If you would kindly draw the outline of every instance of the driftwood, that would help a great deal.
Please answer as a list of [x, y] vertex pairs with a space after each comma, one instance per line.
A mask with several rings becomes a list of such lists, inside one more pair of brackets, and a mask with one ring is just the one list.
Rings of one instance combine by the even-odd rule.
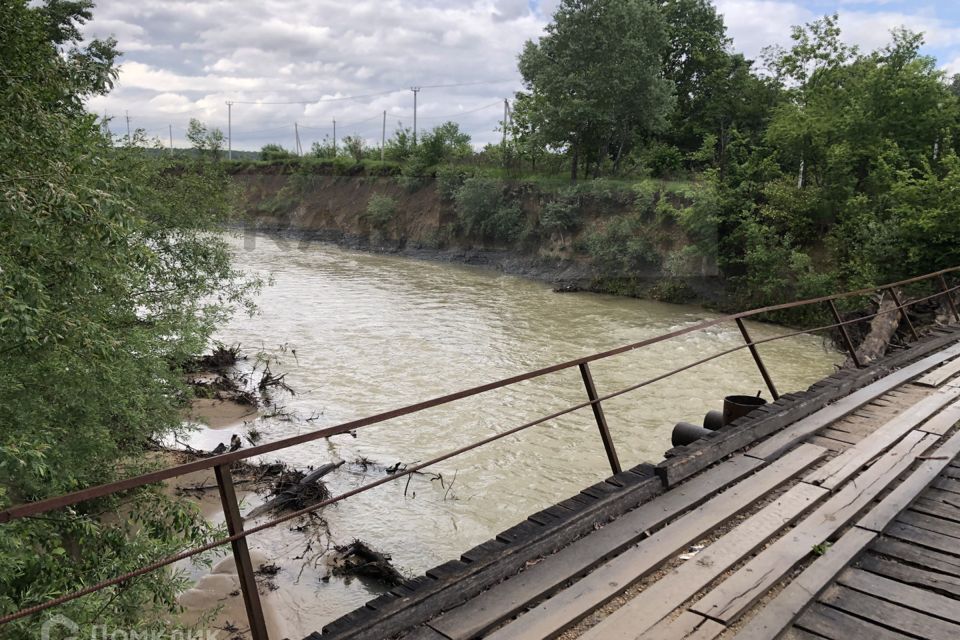
[[[870, 321], [870, 330], [857, 349], [857, 354], [861, 363], [865, 364], [878, 359], [884, 355], [901, 321], [901, 312], [896, 309], [896, 304], [892, 297], [883, 292], [878, 305], [878, 314]], [[848, 367], [854, 366], [849, 356], [843, 366]]]
[[329, 498], [331, 493], [320, 479], [345, 463], [341, 462], [324, 464], [308, 474], [301, 471], [286, 471], [281, 474], [276, 483], [273, 490], [273, 498], [252, 510], [244, 519], [250, 519], [255, 518], [267, 512], [300, 509]]
[[336, 575], [351, 575], [372, 578], [388, 586], [395, 586], [403, 583], [406, 579], [392, 564], [391, 556], [375, 551], [360, 539], [356, 539], [347, 545], [335, 547], [336, 554], [332, 561], [331, 574]]

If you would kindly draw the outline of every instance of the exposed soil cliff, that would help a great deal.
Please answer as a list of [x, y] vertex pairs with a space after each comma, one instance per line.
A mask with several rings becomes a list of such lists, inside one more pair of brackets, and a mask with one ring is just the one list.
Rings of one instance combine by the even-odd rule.
[[[669, 254], [687, 243], [677, 225], [651, 216], [643, 228], [654, 230], [650, 244], [654, 259], [631, 270], [627, 277], [613, 277], [598, 267], [596, 258], [587, 249], [591, 236], [617, 220], [638, 215], [632, 191], [580, 196], [576, 201], [577, 227], [570, 231], [545, 231], [540, 220], [545, 204], [556, 200], [556, 193], [548, 193], [529, 183], [504, 183], [505, 198], [519, 207], [524, 231], [511, 243], [465, 234], [453, 200], [442, 196], [437, 180], [431, 178], [412, 185], [396, 177], [360, 175], [355, 176], [285, 173], [258, 168], [237, 172], [234, 178], [243, 191], [245, 223], [254, 229], [331, 242], [353, 249], [395, 253], [423, 259], [442, 260], [488, 266], [505, 272], [551, 282], [558, 290], [590, 290], [685, 301], [709, 302], [718, 299], [718, 280], [707, 267], [687, 278], [666, 277], [661, 266]], [[369, 209], [370, 200], [377, 195], [390, 198], [394, 207], [388, 220], [373, 221]], [[664, 193], [663, 197], [674, 201], [681, 196]]]

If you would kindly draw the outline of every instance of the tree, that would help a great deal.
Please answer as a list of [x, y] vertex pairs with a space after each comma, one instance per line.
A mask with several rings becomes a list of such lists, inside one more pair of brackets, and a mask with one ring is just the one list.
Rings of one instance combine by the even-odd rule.
[[576, 180], [580, 164], [598, 163], [609, 156], [617, 166], [638, 135], [663, 130], [673, 105], [672, 82], [661, 76], [661, 53], [666, 44], [665, 24], [657, 7], [644, 0], [562, 0], [540, 42], [527, 41], [519, 59], [519, 67], [526, 89], [523, 99], [525, 120], [547, 146], [568, 151], [571, 159], [571, 177]]
[[188, 129], [186, 135], [192, 146], [202, 155], [208, 154], [214, 159], [219, 159], [223, 147], [224, 135], [219, 128], [208, 129], [205, 124], [196, 119], [191, 118], [189, 122]]
[[360, 163], [363, 159], [365, 148], [365, 142], [360, 136], [345, 136], [342, 141], [344, 148], [349, 156], [353, 158], [356, 163]]
[[[91, 2], [3, 0], [0, 33], [0, 250], [0, 402], [5, 411], [0, 434], [0, 508], [104, 483], [156, 466], [144, 454], [151, 441], [181, 430], [180, 409], [186, 394], [181, 363], [206, 348], [212, 330], [245, 295], [243, 279], [231, 268], [229, 247], [212, 233], [228, 215], [230, 189], [220, 166], [202, 157], [194, 161], [149, 155], [136, 144], [115, 148], [83, 105], [88, 98], [107, 92], [116, 76], [114, 42], [80, 42], [80, 26], [91, 17]], [[39, 518], [6, 523], [0, 536], [0, 614], [6, 614], [105, 579], [204, 541], [209, 531], [196, 509], [154, 487], [80, 504]], [[68, 603], [55, 610], [79, 622], [167, 630], [183, 576], [159, 571]], [[35, 638], [37, 617], [2, 627], [4, 638]]]
[[264, 161], [269, 161], [287, 159], [295, 157], [291, 151], [287, 150], [281, 145], [272, 143], [262, 146], [260, 153], [260, 159]]
[[472, 153], [469, 134], [460, 131], [458, 123], [448, 121], [436, 127], [432, 130], [422, 134], [415, 151], [415, 155], [425, 167], [434, 166], [442, 162], [464, 157]]

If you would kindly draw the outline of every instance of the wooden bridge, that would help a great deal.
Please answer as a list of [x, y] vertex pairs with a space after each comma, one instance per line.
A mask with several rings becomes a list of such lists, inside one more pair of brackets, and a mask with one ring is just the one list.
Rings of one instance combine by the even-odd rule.
[[[97, 591], [121, 586], [149, 573], [225, 545], [232, 547], [252, 639], [270, 640], [246, 538], [529, 428], [556, 428], [555, 418], [590, 409], [613, 475], [368, 603], [311, 635], [310, 640], [361, 639], [456, 640], [470, 638], [749, 638], [960, 638], [960, 350], [960, 324], [950, 324], [921, 338], [906, 311], [923, 303], [944, 308], [960, 323], [955, 297], [960, 266], [891, 284], [712, 318], [665, 334], [340, 424], [117, 481], [0, 510], [0, 536], [6, 523], [53, 513], [68, 520], [96, 512], [96, 500], [202, 470], [214, 469], [229, 535], [165, 557], [145, 559], [142, 567], [58, 595], [17, 603], [18, 610], [0, 616], [0, 627], [16, 620], [41, 620], [40, 614]], [[250, 527], [240, 510], [231, 474], [234, 463], [309, 442], [383, 425], [390, 420], [577, 368], [586, 391], [583, 402], [496, 432], [458, 449], [440, 453], [335, 496]], [[669, 450], [664, 461], [623, 470], [602, 406], [606, 400], [638, 390], [742, 349], [749, 350], [774, 401], [686, 446]], [[591, 363], [725, 324], [736, 323], [744, 342], [602, 395], [591, 376]], [[780, 395], [758, 349], [764, 343], [811, 331], [831, 331], [848, 349], [852, 365], [800, 393]], [[846, 329], [866, 318], [841, 319], [837, 301], [858, 309], [878, 291], [895, 302], [867, 318], [897, 313], [914, 339], [910, 347], [864, 367]], [[829, 310], [832, 324], [758, 340], [751, 339], [743, 319], [802, 307]], [[897, 290], [910, 296], [903, 304]]]
[[866, 369], [841, 371], [800, 394], [787, 395], [695, 444], [672, 450], [660, 466], [641, 465], [614, 475], [522, 523], [332, 623], [309, 640], [398, 637], [413, 640], [582, 638], [593, 640], [767, 639], [778, 638], [960, 639], [960, 429], [960, 331], [938, 333]]

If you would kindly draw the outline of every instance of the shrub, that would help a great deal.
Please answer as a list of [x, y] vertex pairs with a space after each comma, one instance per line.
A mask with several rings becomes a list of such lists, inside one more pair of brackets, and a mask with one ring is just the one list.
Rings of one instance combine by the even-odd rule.
[[641, 163], [656, 177], [667, 177], [675, 175], [683, 170], [684, 155], [677, 147], [659, 142], [653, 142], [641, 152]]
[[396, 210], [396, 201], [390, 196], [379, 194], [375, 194], [370, 197], [368, 202], [365, 214], [365, 218], [370, 225], [379, 230], [383, 230], [395, 216]]
[[436, 169], [436, 181], [438, 193], [443, 200], [449, 201], [453, 201], [457, 191], [463, 184], [467, 178], [472, 176], [472, 172], [462, 167], [451, 165], [442, 165]]
[[260, 153], [260, 159], [264, 161], [271, 161], [287, 159], [296, 157], [292, 152], [287, 150], [278, 144], [267, 144], [262, 147]]
[[473, 177], [465, 180], [462, 186], [455, 193], [455, 206], [458, 218], [465, 233], [493, 241], [512, 242], [517, 240], [523, 232], [524, 224], [524, 216], [517, 201], [508, 201], [504, 194], [504, 187], [499, 181], [481, 177]]
[[633, 278], [660, 266], [662, 259], [652, 241], [645, 232], [641, 219], [636, 214], [613, 219], [601, 229], [593, 232], [586, 238], [585, 245], [586, 250], [598, 272], [606, 277]]

